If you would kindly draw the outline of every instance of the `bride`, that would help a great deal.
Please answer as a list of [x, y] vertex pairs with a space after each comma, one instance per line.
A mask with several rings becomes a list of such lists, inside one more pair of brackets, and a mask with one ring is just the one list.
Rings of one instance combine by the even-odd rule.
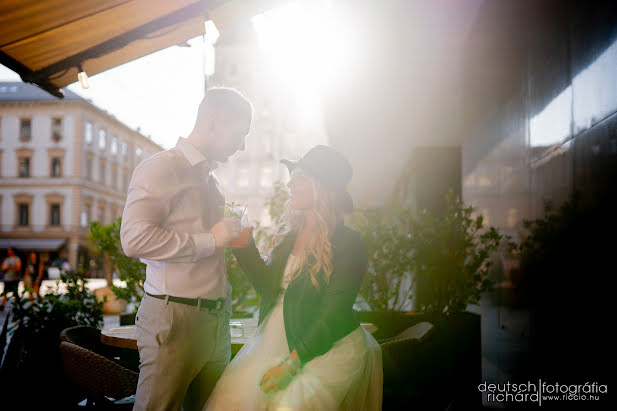
[[366, 250], [359, 234], [344, 225], [342, 215], [352, 209], [352, 201], [345, 188], [352, 176], [351, 166], [341, 154], [328, 146], [316, 146], [297, 162], [283, 160], [291, 172], [289, 184], [290, 198], [286, 206], [286, 222], [281, 229], [278, 243], [268, 264], [263, 261], [252, 238], [245, 247], [233, 250], [239, 263], [261, 297], [259, 324], [255, 337], [244, 346], [225, 370], [205, 406], [206, 410], [381, 410], [383, 372], [380, 346], [370, 334], [360, 326], [352, 307], [366, 270]]

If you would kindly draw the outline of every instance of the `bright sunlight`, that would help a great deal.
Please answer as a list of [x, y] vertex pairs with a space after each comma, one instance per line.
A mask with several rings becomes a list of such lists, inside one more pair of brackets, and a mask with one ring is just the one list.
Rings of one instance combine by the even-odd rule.
[[255, 16], [252, 20], [270, 73], [275, 78], [281, 92], [293, 93], [300, 103], [300, 108], [306, 116], [311, 116], [319, 107], [319, 95], [332, 89], [346, 78], [353, 66], [354, 53], [351, 24], [331, 1], [323, 0], [303, 1], [299, 0], [281, 6]]

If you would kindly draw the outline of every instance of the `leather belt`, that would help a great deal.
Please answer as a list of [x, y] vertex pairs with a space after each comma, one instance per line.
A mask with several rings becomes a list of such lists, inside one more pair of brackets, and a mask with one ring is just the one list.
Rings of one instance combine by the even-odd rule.
[[170, 301], [186, 305], [193, 306], [198, 306], [201, 310], [220, 311], [224, 306], [225, 300], [224, 298], [220, 298], [216, 300], [200, 299], [194, 299], [164, 295], [154, 295], [146, 292], [147, 295], [157, 299]]

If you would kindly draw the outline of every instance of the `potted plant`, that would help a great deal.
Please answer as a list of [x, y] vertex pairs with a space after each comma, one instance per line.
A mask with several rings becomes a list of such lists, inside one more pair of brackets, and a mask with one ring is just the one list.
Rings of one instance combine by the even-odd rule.
[[437, 218], [424, 210], [412, 221], [410, 233], [411, 237], [410, 241], [412, 249], [411, 262], [416, 290], [415, 301], [416, 310], [429, 314], [443, 314], [448, 316], [465, 311], [468, 304], [477, 304], [482, 294], [491, 287], [492, 283], [488, 275], [493, 262], [490, 257], [498, 248], [504, 237], [495, 227], [485, 227], [482, 215], [474, 216], [473, 206], [467, 206], [451, 192], [446, 195], [446, 211], [443, 217]]
[[[102, 303], [97, 300], [93, 292], [89, 290], [83, 277], [79, 273], [61, 272], [59, 281], [42, 296], [36, 299], [20, 298], [16, 300], [3, 325], [0, 346], [0, 385], [3, 391], [11, 394], [2, 405], [11, 409], [11, 399], [19, 399], [19, 407], [36, 408], [68, 409], [78, 397], [80, 393], [71, 391], [71, 386], [64, 376], [59, 348], [61, 331], [66, 328], [81, 325], [96, 327], [102, 326], [103, 320]], [[33, 379], [39, 382], [34, 386], [27, 382]]]
[[412, 309], [412, 251], [410, 231], [413, 218], [412, 211], [393, 201], [380, 209], [368, 210], [358, 210], [349, 217], [349, 224], [360, 233], [367, 249], [367, 272], [359, 292], [355, 305], [360, 321], [374, 324], [379, 328], [372, 334], [379, 340], [389, 338], [418, 321], [406, 314]]
[[[475, 216], [473, 207], [465, 205], [460, 198], [450, 192], [446, 195], [445, 212], [441, 217], [433, 216], [424, 210], [412, 221], [410, 233], [412, 250], [411, 262], [414, 278], [415, 309], [428, 321], [435, 325], [434, 350], [439, 354], [434, 357], [434, 369], [443, 387], [450, 387], [456, 400], [466, 404], [478, 403], [480, 397], [472, 386], [481, 379], [481, 324], [479, 315], [466, 311], [469, 305], [478, 303], [482, 294], [493, 285], [489, 275], [493, 261], [491, 257], [498, 249], [503, 240], [509, 243], [509, 237], [503, 235], [494, 227], [485, 225], [482, 215]], [[460, 383], [465, 380], [466, 385]]]
[[[466, 311], [467, 305], [477, 303], [480, 297], [491, 285], [488, 274], [492, 264], [491, 255], [505, 238], [493, 227], [485, 227], [482, 216], [474, 216], [473, 207], [467, 206], [451, 192], [445, 197], [445, 213], [438, 218], [423, 210], [416, 214], [395, 203], [379, 211], [365, 211], [354, 217], [355, 226], [363, 236], [368, 252], [368, 272], [357, 302], [358, 308], [368, 308], [371, 312], [358, 312], [360, 320], [375, 323], [380, 329], [374, 336], [379, 339], [392, 337], [411, 325], [423, 321], [431, 322], [434, 326], [429, 349], [423, 353], [423, 362], [408, 365], [423, 370], [421, 378], [410, 376], [409, 380], [426, 382], [419, 391], [423, 393], [423, 398], [414, 397], [415, 401], [431, 401], [430, 398], [450, 398], [470, 404], [477, 403], [479, 396], [460, 399], [461, 392], [474, 394], [476, 390], [462, 385], [461, 381], [474, 383], [481, 378], [481, 357], [480, 316]], [[409, 399], [387, 397], [411, 390], [404, 381], [389, 394], [383, 394], [390, 401], [405, 401]], [[443, 390], [440, 396], [434, 397], [430, 387], [438, 387]], [[384, 368], [389, 360], [384, 357]]]

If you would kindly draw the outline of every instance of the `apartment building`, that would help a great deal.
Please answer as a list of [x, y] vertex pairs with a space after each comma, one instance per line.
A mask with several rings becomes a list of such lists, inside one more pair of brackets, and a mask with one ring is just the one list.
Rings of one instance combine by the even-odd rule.
[[139, 162], [163, 148], [119, 121], [115, 117], [67, 89], [65, 99], [58, 99], [30, 84], [18, 82], [0, 82], [0, 253], [10, 246], [22, 253], [33, 251], [39, 252], [42, 261], [65, 256], [73, 266], [88, 271], [94, 263], [90, 257], [88, 233], [90, 221], [108, 223], [121, 216], [132, 171]]

